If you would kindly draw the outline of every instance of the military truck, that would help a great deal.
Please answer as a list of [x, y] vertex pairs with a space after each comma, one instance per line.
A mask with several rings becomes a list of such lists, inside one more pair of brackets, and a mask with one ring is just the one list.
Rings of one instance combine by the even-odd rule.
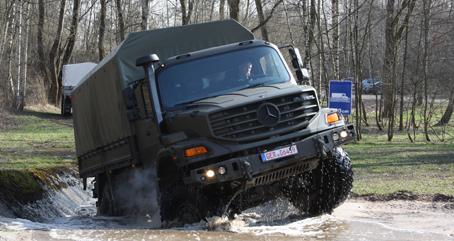
[[74, 64], [64, 65], [61, 72], [59, 76], [61, 80], [62, 85], [61, 87], [62, 91], [61, 104], [61, 114], [64, 116], [70, 115], [72, 107], [71, 96], [71, 92], [87, 73], [91, 71], [97, 64], [89, 62], [84, 62], [86, 63], [82, 63]]
[[[352, 172], [349, 158], [341, 146], [355, 139], [356, 132], [354, 124], [346, 124], [343, 115], [336, 109], [322, 108], [314, 88], [304, 83], [307, 77], [298, 49], [292, 46], [284, 46], [282, 54], [277, 46], [267, 41], [255, 39], [251, 32], [233, 19], [131, 33], [121, 44], [97, 65], [73, 91], [73, 117], [80, 177], [85, 178], [95, 177], [93, 194], [97, 199], [98, 215], [127, 215], [151, 213], [159, 208], [162, 221], [176, 220], [185, 223], [191, 223], [216, 215], [230, 216], [280, 197], [287, 198], [297, 208], [308, 215], [316, 215], [331, 211], [345, 200], [352, 187]], [[238, 78], [241, 63], [249, 64], [247, 78]], [[286, 62], [286, 57], [295, 70], [296, 79]]]

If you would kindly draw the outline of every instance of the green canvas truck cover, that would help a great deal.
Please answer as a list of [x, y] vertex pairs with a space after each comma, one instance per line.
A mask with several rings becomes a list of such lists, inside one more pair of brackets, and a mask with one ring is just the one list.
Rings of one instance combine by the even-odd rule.
[[219, 21], [137, 32], [132, 33], [94, 68], [91, 72], [84, 77], [72, 93], [73, 114], [76, 148], [78, 157], [96, 150], [101, 147], [115, 143], [133, 135], [131, 127], [126, 115], [126, 109], [123, 101], [122, 90], [131, 82], [145, 78], [143, 68], [135, 66], [136, 59], [149, 54], [157, 54], [162, 62], [170, 57], [212, 47], [254, 39], [252, 33], [234, 20], [223, 20]]

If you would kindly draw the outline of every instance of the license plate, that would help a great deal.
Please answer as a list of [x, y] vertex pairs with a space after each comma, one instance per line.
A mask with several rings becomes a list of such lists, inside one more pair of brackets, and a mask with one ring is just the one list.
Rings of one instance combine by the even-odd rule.
[[297, 147], [295, 146], [290, 146], [292, 147], [287, 147], [271, 151], [267, 152], [261, 154], [262, 158], [263, 161], [265, 162], [293, 155], [298, 153]]

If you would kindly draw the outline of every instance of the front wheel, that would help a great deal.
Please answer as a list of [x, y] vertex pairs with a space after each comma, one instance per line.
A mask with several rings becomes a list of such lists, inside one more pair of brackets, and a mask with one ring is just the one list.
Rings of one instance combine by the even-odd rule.
[[351, 166], [350, 159], [345, 151], [340, 146], [328, 153], [328, 158], [321, 159], [316, 169], [302, 175], [303, 185], [297, 185], [302, 188], [296, 188], [292, 190], [290, 200], [294, 206], [304, 213], [313, 216], [320, 215], [324, 213], [330, 213], [347, 199], [353, 185], [353, 173]]
[[162, 221], [172, 221], [177, 220], [185, 224], [189, 224], [198, 222], [202, 220], [206, 220], [206, 217], [211, 214], [209, 213], [210, 207], [209, 203], [206, 198], [201, 191], [195, 188], [191, 188], [179, 183], [171, 185], [162, 192], [160, 201], [161, 207], [161, 217]]

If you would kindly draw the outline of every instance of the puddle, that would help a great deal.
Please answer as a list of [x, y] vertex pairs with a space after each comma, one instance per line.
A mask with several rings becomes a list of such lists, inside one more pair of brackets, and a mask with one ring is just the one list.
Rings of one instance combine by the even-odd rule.
[[[240, 215], [234, 220], [229, 221], [225, 220], [214, 223], [201, 222], [180, 228], [166, 229], [152, 229], [153, 224], [152, 220], [145, 218], [124, 218], [81, 216], [74, 216], [51, 219], [41, 222], [33, 222], [28, 220], [0, 218], [0, 228], [9, 232], [0, 232], [0, 240], [11, 240], [20, 237], [24, 240], [127, 240], [199, 240], [321, 240], [446, 240], [454, 240], [448, 236], [436, 233], [417, 231], [392, 229], [378, 223], [372, 223], [348, 220], [335, 217], [331, 215], [325, 215], [318, 217], [299, 220], [291, 218], [262, 222], [248, 215]], [[206, 231], [210, 229], [215, 231]]]
[[[40, 241], [55, 240], [165, 240], [173, 241], [186, 240], [293, 240], [454, 240], [454, 238], [445, 234], [416, 230], [404, 230], [390, 228], [378, 222], [359, 221], [328, 215], [309, 218], [302, 217], [292, 205], [285, 201], [272, 201], [265, 205], [247, 211], [231, 220], [216, 217], [194, 224], [176, 228], [162, 229], [159, 215], [152, 217], [97, 217], [95, 205], [96, 200], [91, 198], [88, 190], [83, 192], [80, 180], [71, 175], [58, 177], [68, 183], [75, 183], [67, 188], [49, 196], [52, 202], [41, 205], [23, 205], [22, 210], [34, 211], [40, 217], [31, 220], [12, 217], [0, 210], [0, 241], [7, 240], [36, 240]], [[58, 216], [54, 214], [55, 210], [59, 210]], [[52, 204], [52, 212], [47, 209]]]

